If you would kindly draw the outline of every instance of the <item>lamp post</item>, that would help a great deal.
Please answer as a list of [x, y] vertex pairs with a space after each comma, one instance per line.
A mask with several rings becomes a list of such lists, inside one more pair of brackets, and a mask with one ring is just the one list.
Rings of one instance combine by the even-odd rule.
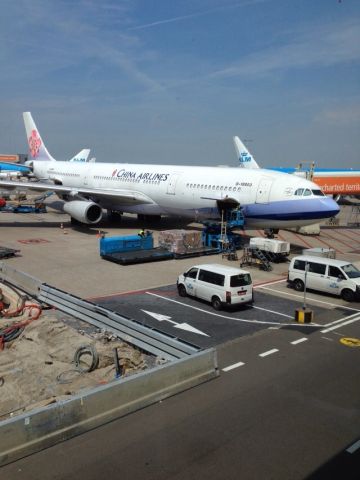
[[307, 281], [307, 277], [309, 269], [309, 263], [305, 261], [304, 278], [304, 291], [303, 304], [302, 308], [297, 308], [295, 311], [295, 320], [300, 323], [311, 323], [311, 322], [313, 318], [313, 311], [307, 308], [306, 303], [306, 295]]
[[307, 261], [305, 264], [304, 287], [304, 293], [303, 308], [304, 312], [306, 309], [306, 294], [307, 280], [307, 276], [309, 269], [309, 264]]

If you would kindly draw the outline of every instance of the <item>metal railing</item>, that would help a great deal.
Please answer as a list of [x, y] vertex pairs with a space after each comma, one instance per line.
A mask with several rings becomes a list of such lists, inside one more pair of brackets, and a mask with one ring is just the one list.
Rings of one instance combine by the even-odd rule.
[[0, 262], [0, 280], [7, 282], [45, 303], [101, 329], [105, 329], [113, 333], [123, 340], [147, 352], [167, 360], [180, 359], [201, 351], [199, 347], [144, 325], [134, 320], [101, 306], [85, 300], [46, 284], [31, 276]]

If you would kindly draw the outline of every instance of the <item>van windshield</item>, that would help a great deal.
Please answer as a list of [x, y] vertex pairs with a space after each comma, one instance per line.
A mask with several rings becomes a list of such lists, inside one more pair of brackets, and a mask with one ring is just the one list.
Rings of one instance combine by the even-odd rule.
[[249, 285], [252, 283], [250, 274], [239, 274], [230, 277], [230, 287], [239, 287]]
[[360, 276], [360, 270], [357, 268], [352, 264], [349, 264], [342, 267], [343, 270], [349, 278], [359, 278]]

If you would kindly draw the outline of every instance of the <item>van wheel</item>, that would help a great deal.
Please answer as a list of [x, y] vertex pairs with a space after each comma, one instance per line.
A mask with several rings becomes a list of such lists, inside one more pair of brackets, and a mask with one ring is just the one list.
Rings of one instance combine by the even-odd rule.
[[304, 290], [304, 285], [303, 281], [302, 281], [298, 279], [296, 279], [293, 283], [294, 289], [299, 292], [305, 291]]
[[354, 292], [352, 290], [348, 289], [344, 289], [341, 293], [341, 295], [342, 299], [348, 302], [352, 302], [354, 299]]
[[211, 301], [211, 303], [214, 309], [218, 311], [222, 309], [222, 304], [219, 298], [217, 297], [213, 297]]
[[180, 284], [178, 287], [178, 292], [179, 296], [184, 297], [188, 296], [187, 295], [186, 288], [185, 289], [184, 285]]

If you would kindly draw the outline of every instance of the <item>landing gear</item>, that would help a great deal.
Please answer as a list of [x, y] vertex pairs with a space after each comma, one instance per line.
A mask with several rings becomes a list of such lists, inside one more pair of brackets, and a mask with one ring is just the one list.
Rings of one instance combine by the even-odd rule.
[[276, 229], [270, 228], [268, 229], [264, 229], [264, 233], [267, 238], [272, 239], [278, 234], [279, 230], [280, 229]]
[[109, 209], [107, 211], [107, 219], [112, 223], [119, 223], [121, 220], [121, 212]]
[[161, 220], [161, 215], [150, 215], [138, 214], [137, 217], [139, 221], [144, 222], [149, 225], [156, 223], [159, 223]]
[[84, 226], [85, 224], [79, 221], [73, 217], [71, 217], [70, 220], [71, 226]]

